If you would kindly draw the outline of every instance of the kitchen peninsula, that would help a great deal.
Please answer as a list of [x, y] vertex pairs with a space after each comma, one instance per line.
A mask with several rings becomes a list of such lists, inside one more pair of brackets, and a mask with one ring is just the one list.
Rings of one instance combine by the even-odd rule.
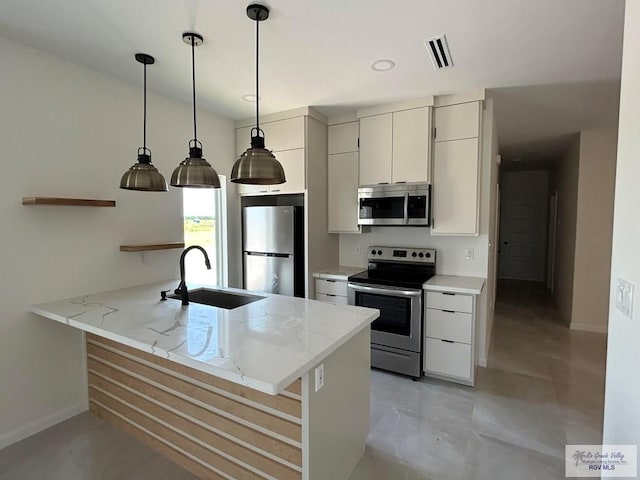
[[[378, 310], [336, 305], [298, 298], [265, 294], [244, 305], [229, 309], [192, 302], [184, 307], [178, 299], [161, 300], [161, 291], [172, 290], [178, 282], [166, 282], [116, 290], [31, 306], [29, 311], [86, 332], [86, 340], [89, 407], [96, 414], [124, 429], [201, 478], [284, 479], [347, 479], [362, 454], [369, 429], [370, 324], [378, 315]], [[216, 289], [228, 297], [247, 298], [250, 292], [234, 289]]]

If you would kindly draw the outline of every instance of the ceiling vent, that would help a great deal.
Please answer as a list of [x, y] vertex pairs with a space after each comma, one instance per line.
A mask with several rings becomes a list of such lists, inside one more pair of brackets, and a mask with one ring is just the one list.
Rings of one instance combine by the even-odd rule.
[[434, 66], [437, 70], [454, 67], [451, 57], [445, 35], [442, 35], [425, 40], [425, 45]]

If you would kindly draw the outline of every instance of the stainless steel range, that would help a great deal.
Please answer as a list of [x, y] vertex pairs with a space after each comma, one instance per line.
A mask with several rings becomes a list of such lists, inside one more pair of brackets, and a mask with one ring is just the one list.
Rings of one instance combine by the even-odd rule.
[[432, 249], [372, 246], [369, 250], [367, 271], [348, 277], [348, 304], [380, 309], [380, 317], [371, 324], [371, 359], [373, 367], [397, 372], [417, 378], [422, 375], [423, 283], [434, 275], [436, 270], [436, 251]]

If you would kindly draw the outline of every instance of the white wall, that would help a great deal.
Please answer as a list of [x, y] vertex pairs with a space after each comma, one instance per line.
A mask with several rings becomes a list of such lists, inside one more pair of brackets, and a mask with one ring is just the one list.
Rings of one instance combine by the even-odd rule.
[[[27, 305], [103, 290], [178, 277], [179, 251], [151, 252], [143, 265], [135, 254], [118, 252], [120, 243], [182, 240], [182, 197], [179, 188], [166, 193], [131, 192], [118, 189], [121, 174], [134, 163], [142, 134], [142, 89], [0, 38], [0, 56], [4, 65], [0, 77], [0, 121], [2, 166], [0, 212], [2, 246], [0, 254], [3, 275], [0, 291], [0, 448], [81, 410], [86, 407], [86, 382], [81, 334], [72, 329], [27, 313]], [[148, 100], [148, 142], [156, 165], [168, 180], [174, 167], [185, 157], [191, 133], [191, 107], [150, 94]], [[221, 173], [229, 173], [234, 159], [234, 130], [232, 121], [200, 110], [199, 124], [205, 155]], [[37, 195], [116, 199], [117, 208], [21, 206], [21, 196]], [[237, 231], [230, 227], [230, 249], [237, 245]], [[230, 203], [233, 209], [236, 196], [234, 186], [229, 188]], [[130, 58], [122, 59], [136, 69], [142, 68], [134, 60]], [[152, 66], [148, 70], [149, 86], [155, 82]], [[239, 275], [232, 267], [232, 281]]]
[[[356, 234], [340, 234], [340, 265], [366, 267], [368, 246], [381, 245], [436, 248], [437, 252], [437, 274], [472, 276], [488, 278], [489, 272], [489, 244], [491, 192], [495, 192], [495, 147], [498, 143], [492, 141], [495, 128], [493, 116], [493, 100], [485, 100], [485, 107], [483, 119], [483, 146], [481, 172], [480, 234], [476, 237], [456, 237], [430, 236], [430, 229], [421, 227], [372, 227], [370, 233]], [[487, 326], [488, 305], [487, 300], [487, 282], [477, 302], [478, 315], [477, 320], [477, 348], [480, 364], [486, 364], [486, 352], [490, 332]], [[474, 260], [465, 260], [465, 248], [474, 248]], [[492, 317], [493, 305], [490, 308]], [[360, 253], [355, 253], [358, 248]]]
[[572, 314], [575, 255], [578, 184], [580, 153], [580, 142], [578, 134], [565, 153], [564, 152], [551, 176], [551, 191], [557, 190], [558, 196], [557, 222], [553, 296], [563, 321], [568, 324], [571, 322]]
[[[610, 298], [604, 428], [604, 444], [640, 444], [640, 383], [637, 378], [640, 367], [640, 306], [637, 299], [640, 294], [640, 256], [637, 251], [640, 235], [640, 223], [638, 219], [638, 208], [640, 204], [640, 190], [638, 182], [640, 178], [640, 137], [637, 132], [640, 121], [640, 58], [637, 53], [637, 48], [640, 43], [640, 1], [626, 1], [624, 37], [616, 180]], [[636, 288], [636, 300], [633, 306], [633, 318], [626, 318], [614, 305], [616, 281], [618, 277], [634, 283]]]
[[605, 333], [607, 329], [609, 306], [608, 291], [601, 286], [609, 284], [610, 280], [613, 216], [616, 164], [617, 128], [582, 131], [580, 135], [580, 161], [578, 187], [575, 258], [571, 328]]

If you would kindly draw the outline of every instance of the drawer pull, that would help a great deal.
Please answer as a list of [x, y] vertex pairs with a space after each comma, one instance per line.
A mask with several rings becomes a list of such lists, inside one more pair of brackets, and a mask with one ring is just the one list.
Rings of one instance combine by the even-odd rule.
[[449, 340], [441, 339], [442, 342], [450, 343], [452, 344], [456, 342]]
[[331, 297], [335, 297], [336, 295], [335, 294], [331, 294], [327, 293], [326, 295]]
[[444, 312], [453, 314], [454, 313], [456, 312], [452, 310], [441, 310]]
[[457, 295], [454, 293], [446, 292], [442, 292], [443, 295], [448, 295], [453, 296]]
[[326, 279], [325, 281], [327, 282], [334, 283], [336, 282], [336, 280]]

